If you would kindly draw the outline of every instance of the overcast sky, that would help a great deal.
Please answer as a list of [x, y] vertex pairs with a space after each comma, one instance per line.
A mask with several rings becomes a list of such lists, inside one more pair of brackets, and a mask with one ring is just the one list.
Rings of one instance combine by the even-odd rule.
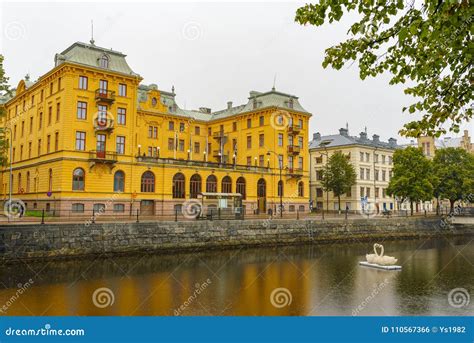
[[[333, 134], [348, 123], [350, 134], [356, 135], [367, 127], [368, 135], [379, 134], [384, 141], [393, 136], [404, 142], [409, 139], [399, 137], [398, 130], [413, 117], [402, 113], [401, 108], [410, 103], [410, 98], [404, 95], [402, 86], [388, 86], [388, 75], [362, 81], [359, 79], [357, 66], [346, 67], [339, 71], [321, 68], [324, 50], [344, 39], [351, 19], [323, 27], [301, 26], [294, 22], [295, 10], [304, 3], [294, 2], [232, 2], [117, 3], [111, 2], [89, 3], [2, 3], [2, 27], [1, 52], [5, 55], [4, 67], [13, 87], [29, 72], [33, 81], [52, 68], [55, 53], [59, 53], [76, 41], [89, 42], [91, 35], [90, 20], [94, 20], [94, 37], [96, 45], [121, 51], [127, 55], [127, 60], [132, 69], [143, 77], [145, 84], [156, 83], [160, 89], [169, 90], [175, 85], [179, 107], [190, 109], [209, 106], [213, 111], [225, 108], [227, 100], [238, 104], [245, 103], [250, 90], [267, 91], [271, 89], [276, 74], [276, 89], [298, 96], [303, 107], [313, 114], [310, 123], [311, 133]], [[473, 123], [466, 123], [460, 127], [474, 133]]]

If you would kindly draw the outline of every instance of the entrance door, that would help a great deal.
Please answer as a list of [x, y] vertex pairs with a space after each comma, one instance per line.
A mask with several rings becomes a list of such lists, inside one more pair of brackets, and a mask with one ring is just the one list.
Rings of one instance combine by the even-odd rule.
[[140, 204], [140, 214], [143, 216], [150, 216], [154, 215], [154, 201], [152, 200], [142, 200]]
[[104, 134], [98, 134], [97, 137], [97, 158], [105, 158], [106, 150], [106, 135]]
[[259, 180], [257, 184], [257, 205], [258, 213], [265, 213], [266, 211], [266, 182], [263, 178]]

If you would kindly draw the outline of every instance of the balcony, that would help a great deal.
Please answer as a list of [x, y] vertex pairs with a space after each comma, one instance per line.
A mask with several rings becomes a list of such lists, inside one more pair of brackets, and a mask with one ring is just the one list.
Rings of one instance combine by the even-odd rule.
[[150, 163], [160, 165], [166, 164], [171, 165], [177, 165], [199, 167], [203, 167], [215, 169], [246, 171], [252, 171], [260, 173], [266, 173], [270, 172], [270, 168], [251, 165], [253, 166], [228, 163], [222, 163], [206, 161], [191, 160], [187, 160], [168, 158], [162, 158], [147, 156], [135, 156], [138, 162]]
[[103, 89], [97, 89], [95, 92], [95, 99], [97, 102], [101, 102], [112, 103], [115, 101], [115, 91], [111, 91]]
[[300, 152], [301, 148], [299, 146], [293, 145], [289, 145], [287, 150], [288, 152], [288, 154], [294, 155], [298, 155]]
[[303, 175], [303, 170], [299, 168], [288, 168], [287, 171], [287, 176], [291, 178], [296, 178], [298, 179], [302, 177]]
[[100, 117], [102, 118], [95, 118], [94, 121], [94, 127], [95, 131], [104, 131], [109, 132], [113, 131], [114, 127], [114, 120], [111, 118], [106, 118]]
[[289, 125], [288, 128], [288, 133], [291, 135], [295, 135], [299, 134], [300, 130], [301, 132], [301, 127], [298, 125]]
[[117, 160], [117, 154], [116, 152], [112, 152], [102, 151], [93, 150], [89, 152], [89, 159], [90, 163], [89, 167], [90, 171], [97, 163], [108, 165], [111, 171], [114, 167]]

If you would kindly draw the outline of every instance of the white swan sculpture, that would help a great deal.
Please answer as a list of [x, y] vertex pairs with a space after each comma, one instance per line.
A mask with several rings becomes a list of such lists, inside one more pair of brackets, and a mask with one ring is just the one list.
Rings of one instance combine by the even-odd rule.
[[[384, 249], [383, 245], [376, 243], [373, 246], [375, 254], [366, 254], [366, 259], [368, 263], [376, 264], [384, 266], [393, 265], [397, 262], [397, 259], [393, 257], [389, 256], [384, 256]], [[380, 247], [380, 255], [378, 251], [378, 250]]]

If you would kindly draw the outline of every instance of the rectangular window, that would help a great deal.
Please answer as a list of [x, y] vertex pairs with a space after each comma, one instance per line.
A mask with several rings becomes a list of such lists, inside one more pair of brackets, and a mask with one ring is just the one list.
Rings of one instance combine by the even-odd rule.
[[298, 144], [301, 149], [303, 148], [303, 137], [298, 137]]
[[33, 129], [33, 117], [30, 117], [30, 128], [29, 133], [32, 133]]
[[294, 144], [294, 140], [293, 136], [288, 136], [288, 144], [289, 146], [293, 146]]
[[366, 169], [366, 179], [369, 180], [370, 180], [370, 169]]
[[40, 138], [38, 141], [38, 156], [42, 155], [41, 154], [42, 148], [41, 144], [42, 146], [42, 142]]
[[85, 76], [79, 76], [79, 89], [87, 90], [88, 88], [88, 78]]
[[315, 160], [316, 165], [317, 164], [321, 164], [323, 162], [323, 158], [321, 157], [316, 157]]
[[382, 190], [382, 197], [385, 198], [386, 198], [386, 190], [384, 187]]
[[382, 155], [382, 164], [385, 164], [385, 155]]
[[60, 118], [60, 103], [57, 103], [56, 112], [56, 122], [59, 122]]
[[200, 144], [199, 142], [195, 142], [194, 145], [194, 153], [199, 154], [200, 152]]
[[366, 188], [366, 193], [367, 197], [370, 197], [371, 195], [370, 196], [371, 192], [371, 188], [369, 187]]
[[148, 131], [148, 138], [157, 139], [158, 137], [158, 127], [153, 126], [149, 126]]
[[85, 149], [85, 144], [86, 134], [85, 132], [77, 131], [76, 134], [76, 142], [75, 146], [76, 150], [84, 151]]
[[251, 160], [251, 156], [247, 156], [247, 166], [251, 166], [252, 161]]
[[77, 119], [80, 119], [85, 120], [87, 117], [87, 104], [86, 102], [78, 101], [77, 106]]
[[264, 125], [264, 116], [260, 116], [259, 119], [259, 125], [262, 126]]
[[377, 197], [378, 199], [379, 195], [379, 187], [375, 187], [375, 197]]
[[120, 125], [125, 125], [126, 123], [126, 109], [124, 108], [118, 108], [117, 113], [117, 123]]
[[175, 150], [174, 141], [174, 139], [172, 138], [168, 138], [168, 150], [172, 151]]
[[169, 125], [168, 126], [170, 131], [174, 131], [174, 121], [169, 121]]
[[252, 123], [251, 118], [248, 118], [247, 121], [247, 128], [251, 128], [252, 127]]
[[384, 170], [382, 170], [382, 181], [386, 181], [386, 171]]
[[50, 95], [54, 94], [53, 93], [53, 82], [51, 82], [50, 85]]
[[44, 98], [44, 90], [42, 89], [40, 93], [40, 102], [42, 102]]
[[180, 139], [179, 142], [179, 151], [184, 151], [184, 147], [185, 143], [184, 145], [184, 140]]
[[113, 211], [116, 213], [123, 213], [125, 210], [125, 205], [123, 204], [114, 204]]
[[251, 149], [252, 145], [252, 138], [251, 136], [247, 136], [247, 149]]
[[376, 169], [374, 172], [374, 177], [377, 182], [379, 179], [379, 170]]
[[199, 136], [200, 134], [200, 128], [201, 127], [197, 126], [195, 128], [195, 135]]
[[303, 157], [299, 157], [298, 162], [298, 166], [299, 170], [303, 170]]
[[59, 132], [56, 132], [55, 135], [55, 151], [58, 151], [59, 149]]
[[119, 154], [124, 154], [125, 152], [125, 137], [123, 136], [117, 136], [116, 139], [116, 152]]
[[264, 162], [264, 155], [259, 155], [259, 166], [261, 167], [265, 167]]
[[52, 107], [51, 105], [48, 109], [48, 126], [50, 126], [52, 122]]
[[28, 158], [31, 158], [32, 150], [32, 142], [29, 142], [28, 145]]
[[300, 119], [298, 121], [298, 128], [301, 129], [303, 128], [303, 121], [304, 120]]
[[80, 203], [73, 203], [71, 209], [73, 213], [84, 213], [84, 204]]
[[362, 161], [363, 163], [364, 159], [364, 153], [362, 152], [360, 152], [360, 161]]
[[49, 135], [47, 135], [47, 153], [51, 152], [50, 151], [51, 140], [51, 136]]
[[322, 170], [317, 170], [316, 173], [316, 179], [320, 181], [323, 179], [323, 174]]
[[21, 137], [24, 137], [24, 133], [25, 123], [26, 122], [22, 121], [21, 128]]
[[283, 135], [284, 134], [280, 133], [278, 135], [278, 145], [279, 147], [283, 147]]
[[61, 89], [61, 77], [59, 77], [58, 80], [58, 91], [62, 90]]
[[126, 97], [127, 95], [127, 85], [125, 84], [119, 84], [119, 96]]
[[284, 156], [282, 155], [278, 155], [278, 168], [284, 169], [283, 168], [283, 162]]
[[370, 154], [366, 152], [365, 154], [366, 160], [366, 162], [370, 162]]
[[363, 180], [364, 180], [365, 169], [364, 168], [360, 168], [360, 179]]
[[289, 169], [293, 169], [294, 167], [294, 161], [293, 156], [288, 156], [288, 167]]
[[237, 122], [233, 122], [232, 125], [232, 129], [234, 132], [237, 131]]
[[208, 136], [211, 136], [212, 134], [212, 129], [210, 126], [208, 129]]
[[364, 197], [364, 192], [365, 188], [364, 187], [360, 187], [360, 196], [363, 197]]
[[106, 80], [100, 80], [99, 83], [99, 92], [102, 93], [107, 93], [108, 87], [108, 81]]
[[153, 155], [153, 148], [152, 147], [148, 147], [148, 152], [147, 156], [152, 157]]
[[264, 134], [260, 134], [259, 137], [259, 147], [264, 147]]
[[185, 130], [185, 124], [184, 123], [180, 123], [180, 132], [184, 132]]

